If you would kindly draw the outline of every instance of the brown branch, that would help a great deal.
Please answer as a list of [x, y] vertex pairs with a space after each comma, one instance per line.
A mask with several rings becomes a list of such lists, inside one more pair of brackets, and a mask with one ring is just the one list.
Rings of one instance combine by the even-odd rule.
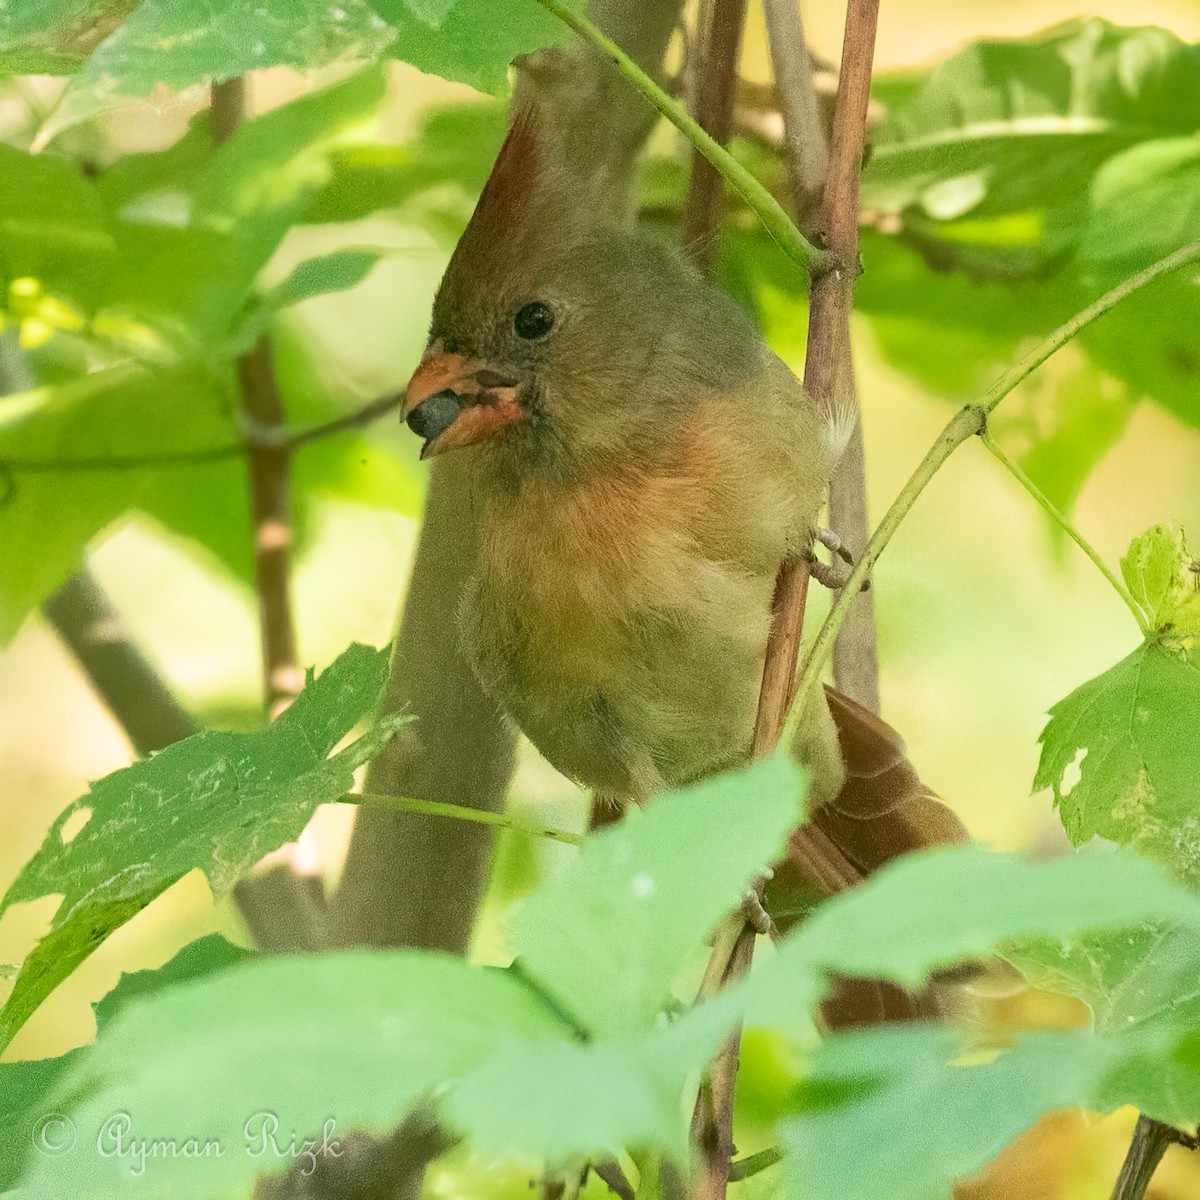
[[278, 425], [260, 428], [247, 422], [242, 440], [193, 449], [134, 455], [52, 457], [31, 459], [15, 458], [0, 459], [0, 472], [22, 472], [123, 471], [175, 466], [191, 466], [251, 455], [256, 449], [294, 452], [328, 437], [365, 426], [382, 416], [397, 411], [403, 400], [403, 394], [397, 393], [380, 397], [347, 414], [310, 427], [291, 429]]
[[[293, 533], [290, 514], [291, 480], [290, 454], [287, 449], [261, 444], [250, 446], [248, 461], [254, 541], [255, 578], [259, 603], [264, 701], [272, 716], [294, 698], [303, 685], [303, 675], [298, 666], [290, 584]], [[243, 412], [256, 429], [283, 436], [284, 416], [269, 339], [263, 338], [237, 362]]]
[[802, 232], [810, 233], [811, 217], [818, 203], [828, 170], [829, 148], [813, 78], [813, 64], [809, 55], [798, 0], [763, 0], [769, 47], [784, 132], [784, 147], [797, 222]]
[[[270, 341], [265, 335], [237, 363], [241, 420], [254, 437], [248, 438], [246, 453], [250, 492], [256, 591], [258, 595], [264, 704], [269, 718], [275, 716], [303, 687], [303, 674], [298, 666], [290, 590], [292, 531], [290, 514], [291, 460]], [[321, 878], [279, 860], [271, 867], [240, 882], [234, 897], [251, 931], [265, 949], [314, 950], [323, 944], [324, 893]], [[239, 77], [211, 85], [210, 133], [217, 147], [233, 135], [245, 115], [247, 92], [245, 80]]]
[[[732, 131], [737, 89], [738, 65], [747, 4], [746, 0], [713, 0], [710, 19], [702, 37], [701, 60], [692, 95], [693, 116], [706, 132], [722, 144], [728, 141]], [[693, 153], [689, 187], [684, 206], [681, 235], [685, 251], [703, 269], [710, 265], [723, 210], [724, 181], [722, 176], [699, 151]]]
[[[414, 567], [394, 650], [385, 710], [410, 712], [413, 720], [369, 767], [366, 791], [457, 804], [490, 811], [501, 809], [513, 767], [515, 736], [495, 704], [484, 695], [460, 648], [455, 619], [463, 589], [472, 574], [476, 551], [463, 470], [450, 455], [434, 464]], [[370, 806], [358, 810], [342, 881], [329, 906], [333, 945], [404, 945], [464, 954], [486, 881], [494, 834], [492, 829], [455, 822], [453, 829], [427, 816]]]
[[220, 82], [213, 82], [211, 89], [209, 115], [211, 140], [215, 146], [220, 146], [234, 133], [244, 118], [247, 98], [245, 80], [237, 76]]
[[275, 861], [236, 883], [234, 898], [254, 940], [261, 950], [271, 953], [315, 952], [325, 944], [326, 898], [321, 875], [298, 871], [287, 861]]
[[66, 580], [44, 603], [43, 610], [51, 625], [71, 650], [102, 700], [125, 732], [138, 755], [145, 756], [199, 731], [199, 724], [187, 713], [134, 641], [124, 621], [95, 577], [85, 568]]
[[[739, 1025], [731, 1034], [710, 1067], [698, 1098], [692, 1121], [692, 1139], [700, 1159], [700, 1174], [689, 1195], [689, 1200], [724, 1200], [730, 1178], [730, 1168], [736, 1148], [733, 1139], [733, 1109], [740, 1050], [741, 1030]], [[756, 932], [738, 916], [741, 926], [722, 973], [722, 987], [749, 972], [754, 950]]]
[[[833, 649], [833, 676], [836, 687], [844, 694], [875, 713], [880, 711], [877, 634], [874, 611], [874, 590], [858, 592], [851, 605]], [[856, 414], [851, 438], [831, 480], [829, 503], [829, 522], [855, 556], [863, 552], [869, 537], [866, 496], [864, 444], [860, 415]], [[845, 402], [857, 405], [852, 368]]]
[[[288, 449], [269, 444], [274, 437], [281, 443], [286, 436], [284, 415], [269, 338], [264, 335], [252, 349], [239, 358], [237, 366], [242, 416], [247, 427], [258, 432], [259, 438], [249, 444], [248, 458], [256, 588], [259, 603], [264, 703], [272, 716], [294, 698], [303, 685], [303, 675], [298, 666], [290, 587], [291, 555], [293, 537], [290, 508], [291, 466]], [[231, 136], [244, 117], [247, 96], [245, 80], [237, 77], [212, 85], [210, 116], [213, 143], [219, 145]]]
[[[879, 0], [851, 0], [847, 14], [842, 63], [828, 171], [818, 225], [836, 266], [813, 277], [811, 293], [808, 352], [804, 383], [811, 396], [831, 410], [853, 392], [848, 321], [857, 266], [858, 184], [861, 166]], [[770, 753], [778, 741], [792, 696], [809, 572], [808, 561], [796, 557], [783, 565], [777, 583], [753, 746], [755, 757]], [[736, 1029], [710, 1070], [693, 1118], [693, 1138], [701, 1159], [700, 1177], [692, 1193], [693, 1200], [725, 1200], [734, 1145], [732, 1135], [735, 1084], [741, 1031]], [[755, 931], [743, 922], [720, 976], [727, 981], [748, 970], [754, 949]], [[715, 973], [728, 939], [717, 939], [706, 980]]]
[[[849, 330], [854, 282], [858, 272], [859, 187], [879, 0], [851, 0], [848, 8], [830, 152], [828, 177], [818, 218], [819, 231], [837, 266], [814, 276], [810, 291], [810, 323], [804, 383], [811, 396], [829, 408], [857, 407]], [[835, 655], [835, 680], [842, 691], [873, 711], [878, 711], [877, 654], [871, 591], [856, 596]], [[830, 491], [830, 523], [856, 557], [865, 548], [867, 533], [861, 429], [856, 416], [854, 437], [834, 476]]]
[[1178, 1144], [1192, 1150], [1197, 1149], [1197, 1140], [1184, 1134], [1176, 1128], [1143, 1115], [1138, 1117], [1130, 1146], [1110, 1200], [1143, 1200], [1155, 1172], [1170, 1145]]

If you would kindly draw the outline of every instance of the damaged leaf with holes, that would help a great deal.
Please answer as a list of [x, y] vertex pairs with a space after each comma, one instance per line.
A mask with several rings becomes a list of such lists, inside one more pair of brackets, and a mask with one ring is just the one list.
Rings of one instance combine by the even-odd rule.
[[[6, 1044], [46, 996], [114, 930], [126, 922], [191, 870], [202, 869], [215, 895], [224, 894], [265, 855], [297, 837], [319, 804], [333, 802], [353, 785], [353, 771], [376, 755], [404, 718], [382, 716], [338, 753], [333, 750], [376, 707], [388, 675], [387, 651], [354, 644], [309, 685], [269, 729], [245, 733], [215, 731], [198, 734], [98, 781], [62, 813], [0, 903], [0, 914], [14, 904], [57, 894], [63, 896], [50, 930], [28, 957], [0, 1014], [0, 1047]], [[75, 832], [82, 813], [87, 821]]]
[[1158, 639], [1169, 645], [1187, 646], [1200, 636], [1200, 558], [1193, 556], [1188, 548], [1184, 531], [1177, 526], [1158, 525], [1134, 540], [1121, 563], [1122, 574], [1133, 597], [1144, 611]]
[[1179, 879], [1200, 886], [1200, 799], [1194, 766], [1200, 759], [1200, 663], [1194, 644], [1200, 609], [1192, 581], [1191, 562], [1182, 532], [1159, 526], [1135, 540], [1121, 565], [1127, 585], [1153, 628], [1149, 639], [1108, 671], [1082, 685], [1050, 710], [1051, 718], [1041, 736], [1042, 752], [1033, 788], [1051, 788], [1065, 830], [1076, 845], [1096, 835], [1132, 847], [1163, 862]]

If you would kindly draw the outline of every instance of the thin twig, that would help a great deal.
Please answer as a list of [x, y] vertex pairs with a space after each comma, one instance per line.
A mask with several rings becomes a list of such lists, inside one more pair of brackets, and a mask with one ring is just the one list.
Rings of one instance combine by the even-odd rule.
[[[741, 1025], [735, 1028], [710, 1066], [693, 1114], [692, 1140], [701, 1157], [699, 1178], [690, 1194], [690, 1200], [724, 1200], [730, 1178], [730, 1169], [735, 1149], [733, 1138], [733, 1110], [740, 1051]], [[722, 975], [722, 987], [748, 973], [752, 962], [756, 933], [740, 916], [736, 918], [740, 928]]]
[[313, 426], [294, 430], [281, 426], [261, 428], [247, 423], [243, 440], [187, 450], [130, 455], [96, 456], [77, 456], [33, 459], [9, 458], [0, 459], [0, 472], [19, 472], [124, 471], [176, 466], [183, 467], [248, 456], [257, 449], [281, 451], [291, 453], [329, 437], [363, 427], [382, 416], [397, 410], [403, 401], [403, 393], [394, 393], [378, 398], [347, 414]]
[[893, 535], [929, 482], [957, 447], [986, 428], [987, 417], [1004, 398], [1073, 337], [1133, 293], [1162, 276], [1200, 260], [1200, 241], [1188, 244], [1119, 284], [1050, 334], [1040, 345], [999, 377], [987, 390], [980, 402], [965, 406], [951, 419], [913, 473], [877, 527], [825, 619], [805, 659], [800, 676], [794, 713], [802, 712], [807, 698], [815, 691], [834, 640], [854, 596], [868, 578]]
[[[273, 715], [293, 699], [303, 686], [303, 675], [298, 665], [290, 586], [293, 533], [291, 521], [291, 465], [288, 450], [252, 444], [248, 457], [254, 542], [255, 578], [259, 604], [265, 706]], [[265, 336], [237, 364], [244, 413], [257, 428], [283, 432], [284, 417], [270, 342]]]
[[1143, 1200], [1154, 1173], [1171, 1144], [1179, 1144], [1193, 1150], [1197, 1149], [1197, 1141], [1171, 1126], [1141, 1114], [1137, 1121], [1131, 1143], [1110, 1200]]
[[1095, 549], [1014, 460], [1006, 454], [985, 429], [980, 436], [984, 445], [1083, 552], [1109, 583], [1132, 613], [1143, 635], [1150, 634], [1151, 628], [1148, 619], [1129, 591], [1102, 559]]
[[[303, 676], [298, 665], [290, 586], [293, 533], [291, 521], [291, 465], [288, 451], [260, 441], [249, 445], [248, 463], [254, 543], [255, 580], [259, 604], [264, 703], [272, 715], [291, 701], [303, 686]], [[238, 359], [237, 368], [242, 414], [248, 426], [263, 433], [265, 440], [284, 437], [284, 413], [269, 338], [264, 334], [253, 348]], [[244, 117], [247, 90], [243, 79], [235, 78], [212, 85], [211, 126], [214, 143], [219, 144], [232, 135]]]
[[[691, 1194], [694, 1200], [717, 1200], [725, 1195], [733, 1152], [733, 1105], [741, 1035], [736, 1028], [709, 1067], [693, 1111], [691, 1137], [699, 1158], [699, 1175]], [[728, 139], [732, 126], [737, 87], [739, 54], [746, 13], [745, 0], [714, 0], [707, 13], [702, 66], [692, 94], [695, 117], [704, 129], [722, 143]], [[753, 750], [756, 757], [772, 750], [782, 723], [799, 641], [804, 595], [808, 572], [806, 562], [799, 571], [781, 572], [773, 604], [773, 620], [765, 661]], [[724, 182], [722, 175], [697, 150], [684, 207], [681, 236], [685, 248], [700, 268], [710, 270], [723, 210]], [[708, 999], [750, 968], [756, 934], [740, 913], [731, 915], [718, 930], [697, 1001]], [[799, 605], [794, 603], [799, 585]], [[756, 892], [761, 902], [761, 883]]]
[[797, 0], [762, 0], [773, 72], [784, 129], [784, 146], [797, 223], [808, 234], [811, 216], [816, 209], [828, 170], [829, 147], [821, 117], [800, 7]]
[[430, 816], [450, 818], [505, 829], [576, 846], [583, 843], [583, 836], [565, 830], [522, 822], [506, 814], [454, 804], [379, 793], [347, 793], [337, 799], [339, 803], [365, 805]]
[[730, 1182], [737, 1182], [743, 1181], [763, 1172], [781, 1161], [784, 1153], [778, 1148], [772, 1147], [733, 1162], [730, 1169]]
[[[848, 11], [833, 137], [820, 223], [832, 264], [812, 275], [806, 387], [812, 397], [832, 413], [853, 391], [849, 338], [849, 315], [857, 263], [858, 189], [872, 62], [878, 0], [853, 0]], [[753, 744], [755, 757], [770, 753], [779, 741], [792, 693], [809, 576], [808, 560], [797, 557], [783, 563], [776, 586], [771, 636], [768, 643]], [[701, 1155], [701, 1170], [693, 1200], [723, 1200], [726, 1194], [733, 1151], [733, 1107], [741, 1028], [735, 1030], [712, 1065], [693, 1117], [693, 1139]], [[706, 978], [716, 974], [726, 981], [748, 971], [754, 951], [755, 933], [740, 917], [741, 925], [724, 969], [720, 971], [716, 956], [724, 952], [722, 940], [714, 948]], [[761, 880], [755, 892], [762, 894]]]
[[[237, 361], [241, 422], [256, 436], [246, 439], [256, 591], [258, 597], [264, 704], [269, 719], [277, 715], [303, 688], [303, 674], [298, 665], [290, 589], [292, 530], [290, 515], [291, 479], [291, 450], [280, 444], [286, 436], [282, 398], [279, 392], [270, 341], [266, 335]], [[234, 896], [248, 924], [267, 945], [314, 949], [325, 943], [325, 902], [323, 882], [315, 872], [300, 869], [295, 846], [282, 848], [268, 872], [242, 880]], [[247, 95], [246, 80], [236, 77], [211, 85], [210, 126], [214, 145], [219, 146], [235, 134], [245, 115]]]
[[[829, 524], [856, 555], [867, 540], [864, 451], [851, 352], [849, 327], [858, 262], [859, 190], [879, 0], [852, 0], [848, 7], [827, 177], [817, 221], [837, 268], [814, 276], [810, 290], [810, 319], [804, 382], [809, 394], [831, 410], [853, 413], [853, 434], [830, 483]], [[878, 660], [872, 594], [855, 591], [849, 594], [850, 616], [835, 653], [835, 681], [840, 690], [873, 711], [878, 711]]]
[[[728, 141], [732, 131], [737, 87], [739, 58], [748, 0], [714, 0], [708, 25], [703, 34], [702, 45], [703, 56], [694, 87], [692, 114], [700, 126], [722, 146]], [[724, 205], [724, 177], [697, 148], [693, 154], [690, 180], [683, 211], [681, 237], [684, 248], [699, 266], [706, 269], [711, 262]]]
[[686, 111], [618, 46], [587, 19], [569, 9], [559, 0], [537, 0], [542, 5], [593, 45], [613, 63], [626, 79], [702, 153], [740, 194], [781, 249], [807, 270], [816, 270], [828, 263], [828, 256], [804, 238], [778, 202], [747, 168], [740, 163], [688, 115]]

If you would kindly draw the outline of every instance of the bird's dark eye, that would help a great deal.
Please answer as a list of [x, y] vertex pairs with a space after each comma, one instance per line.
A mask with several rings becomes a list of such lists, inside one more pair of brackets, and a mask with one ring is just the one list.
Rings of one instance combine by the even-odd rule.
[[532, 340], [542, 337], [553, 327], [555, 318], [550, 308], [541, 302], [532, 302], [521, 308], [515, 316], [514, 327], [517, 334], [523, 339]]

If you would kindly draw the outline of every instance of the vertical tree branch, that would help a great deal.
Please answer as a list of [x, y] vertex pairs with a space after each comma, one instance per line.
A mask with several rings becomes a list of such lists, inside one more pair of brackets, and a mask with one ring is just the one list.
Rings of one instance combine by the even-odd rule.
[[[766, 653], [752, 750], [756, 758], [773, 750], [786, 717], [799, 646], [809, 572], [807, 561], [796, 561], [781, 570], [773, 600], [773, 620]], [[692, 1138], [699, 1162], [698, 1175], [690, 1193], [691, 1200], [724, 1200], [733, 1153], [733, 1114], [741, 1035], [740, 1027], [732, 1033], [710, 1067], [693, 1111]], [[738, 72], [738, 60], [746, 8], [744, 0], [714, 0], [703, 46], [701, 73], [695, 83], [694, 116], [717, 141], [726, 142], [731, 130]], [[693, 156], [693, 168], [684, 210], [682, 236], [685, 249], [703, 269], [711, 269], [723, 208], [723, 178], [698, 153]], [[754, 951], [755, 931], [739, 914], [729, 919], [710, 960], [710, 986], [720, 988], [749, 970]]]
[[95, 689], [128, 737], [138, 755], [142, 757], [199, 731], [199, 724], [181, 706], [169, 688], [132, 639], [128, 628], [95, 577], [86, 567], [66, 580], [44, 603], [43, 610], [48, 620], [75, 656]]
[[[247, 458], [251, 496], [255, 574], [259, 607], [264, 703], [272, 716], [296, 696], [304, 681], [298, 666], [290, 586], [292, 541], [291, 506], [291, 463], [289, 450], [270, 443], [284, 440], [285, 420], [269, 339], [265, 334], [251, 350], [239, 358], [237, 371], [242, 416], [245, 424], [259, 436], [251, 440]], [[240, 77], [212, 85], [211, 135], [218, 146], [231, 135], [244, 117], [246, 84]]]
[[[367, 791], [495, 810], [501, 808], [514, 763], [515, 734], [495, 705], [483, 694], [460, 649], [455, 620], [462, 592], [472, 572], [476, 550], [465, 484], [458, 464], [447, 458], [434, 464], [415, 564], [395, 645], [385, 709], [409, 712], [414, 718], [368, 768]], [[330, 934], [335, 945], [406, 945], [464, 954], [483, 892], [493, 840], [492, 829], [455, 822], [450, 829], [445, 822], [371, 806], [359, 810], [341, 884], [330, 903]]]
[[797, 223], [803, 233], [811, 233], [812, 215], [819, 203], [828, 168], [829, 149], [812, 77], [812, 63], [808, 50], [798, 0], [763, 0], [771, 61], [784, 127], [784, 145]]
[[[303, 675], [298, 666], [291, 592], [292, 525], [291, 520], [291, 462], [289, 449], [261, 443], [256, 438], [247, 456], [251, 498], [256, 588], [258, 594], [264, 701], [271, 716], [292, 700], [303, 686]], [[237, 362], [242, 410], [246, 424], [270, 440], [272, 434], [283, 436], [285, 422], [282, 401], [278, 388], [271, 345], [266, 335]]]
[[[848, 322], [857, 263], [858, 190], [879, 0], [851, 0], [847, 14], [842, 63], [828, 172], [819, 214], [819, 230], [835, 265], [814, 275], [811, 290], [809, 337], [804, 386], [816, 400], [832, 408], [854, 396]], [[809, 572], [807, 561], [796, 559], [783, 564], [777, 583], [754, 741], [755, 756], [772, 752], [782, 731], [794, 685], [797, 649], [802, 626]], [[735, 1031], [713, 1064], [693, 1118], [693, 1136], [701, 1161], [700, 1173], [691, 1200], [725, 1200], [733, 1151], [733, 1107], [741, 1031]], [[726, 981], [748, 970], [754, 951], [755, 932], [738, 914], [730, 923], [740, 925], [722, 976]], [[808, 64], [796, 23], [790, 27], [790, 45], [778, 48], [780, 54], [800, 52]], [[789, 144], [814, 133], [812, 128], [792, 131]], [[809, 177], [798, 163], [792, 172], [798, 181]], [[803, 102], [787, 105], [793, 115], [804, 110]], [[812, 195], [802, 184], [797, 183], [797, 196]], [[714, 959], [726, 939], [718, 938]], [[783, 28], [776, 13], [776, 33]]]
[[[747, 5], [745, 0], [713, 0], [710, 20], [700, 39], [700, 60], [693, 93], [694, 117], [704, 130], [720, 143], [727, 142], [732, 131], [741, 43]], [[683, 212], [681, 237], [685, 250], [700, 267], [707, 268], [710, 264], [723, 211], [724, 178], [698, 151], [693, 153], [691, 175]]]
[[[853, 288], [858, 271], [859, 188], [879, 0], [849, 0], [826, 184], [818, 217], [819, 229], [836, 265], [831, 270], [815, 273], [810, 291], [810, 321], [804, 384], [813, 397], [832, 408], [846, 406], [858, 414], [849, 330]], [[879, 709], [877, 653], [872, 592], [863, 592], [854, 599], [834, 652], [834, 674], [838, 688], [873, 712]], [[855, 555], [862, 553], [868, 537], [861, 423], [856, 414], [853, 437], [830, 485], [830, 523]]]
[[[242, 422], [256, 436], [249, 441], [246, 458], [249, 478], [256, 591], [258, 599], [264, 705], [269, 718], [277, 715], [301, 690], [304, 676], [298, 666], [291, 596], [291, 448], [286, 443], [286, 424], [269, 337], [264, 334], [253, 348], [238, 358], [237, 374]], [[325, 943], [325, 895], [320, 875], [297, 869], [295, 847], [285, 848], [268, 869], [239, 881], [233, 897], [261, 948], [277, 952], [314, 951]], [[237, 77], [212, 85], [210, 108], [211, 136], [216, 147], [232, 136], [245, 115], [247, 90], [244, 78]]]
[[1143, 1200], [1155, 1172], [1170, 1145], [1176, 1143], [1196, 1150], [1196, 1141], [1187, 1137], [1174, 1127], [1140, 1114], [1137, 1121], [1131, 1143], [1110, 1200]]

